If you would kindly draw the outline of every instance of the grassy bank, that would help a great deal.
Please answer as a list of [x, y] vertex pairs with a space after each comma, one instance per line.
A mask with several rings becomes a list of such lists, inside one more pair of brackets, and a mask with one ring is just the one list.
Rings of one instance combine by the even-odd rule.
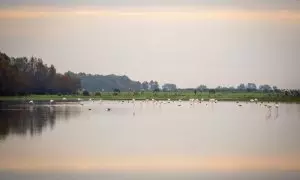
[[79, 98], [86, 100], [92, 98], [96, 100], [128, 100], [132, 99], [141, 100], [149, 99], [164, 100], [170, 99], [173, 100], [188, 100], [192, 98], [195, 99], [199, 99], [203, 98], [205, 100], [212, 98], [216, 99], [220, 101], [248, 101], [251, 99], [257, 99], [260, 101], [266, 101], [289, 102], [300, 102], [300, 97], [284, 96], [280, 94], [253, 92], [255, 93], [245, 92], [238, 92], [234, 93], [230, 92], [223, 92], [214, 94], [210, 94], [207, 92], [199, 93], [195, 94], [191, 92], [176, 93], [174, 92], [159, 92], [155, 94], [151, 92], [140, 93], [136, 94], [125, 92], [123, 92], [117, 95], [113, 95], [113, 93], [109, 92], [105, 92], [98, 96], [93, 96], [71, 95], [61, 95], [63, 96], [55, 95], [41, 95], [19, 96], [0, 96], [0, 100], [4, 101], [9, 100], [25, 100], [44, 101], [52, 99], [55, 100], [60, 100], [64, 97], [71, 101], [75, 101]]

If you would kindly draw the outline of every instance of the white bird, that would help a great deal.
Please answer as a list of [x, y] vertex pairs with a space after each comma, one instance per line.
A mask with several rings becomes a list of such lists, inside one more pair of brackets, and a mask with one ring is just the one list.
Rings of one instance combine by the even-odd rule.
[[201, 101], [204, 101], [203, 97], [202, 99], [201, 97]]
[[62, 97], [62, 100], [66, 100], [68, 99], [64, 97], [63, 99]]
[[89, 101], [92, 101], [94, 99], [90, 98]]
[[268, 109], [272, 108], [272, 105], [267, 105], [267, 108], [270, 108]]
[[275, 106], [277, 108], [279, 108], [279, 104], [276, 103]]
[[254, 99], [250, 99], [250, 102], [254, 102]]
[[30, 99], [29, 104], [33, 104], [35, 103], [31, 100]]
[[81, 101], [81, 98], [76, 99], [79, 101]]
[[253, 100], [256, 102], [259, 100], [256, 98]]

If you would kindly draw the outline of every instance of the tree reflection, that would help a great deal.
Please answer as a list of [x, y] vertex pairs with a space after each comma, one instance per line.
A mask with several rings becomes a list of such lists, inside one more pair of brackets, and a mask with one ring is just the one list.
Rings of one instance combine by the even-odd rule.
[[12, 109], [7, 109], [7, 108], [0, 110], [0, 140], [4, 140], [8, 135], [18, 135], [25, 136], [29, 134], [32, 136], [36, 135], [40, 135], [45, 129], [49, 127], [52, 129], [54, 128], [57, 120], [61, 120], [64, 121], [77, 116], [80, 114], [80, 107], [74, 106], [63, 105], [61, 106], [55, 106], [51, 107], [47, 106], [30, 106]]

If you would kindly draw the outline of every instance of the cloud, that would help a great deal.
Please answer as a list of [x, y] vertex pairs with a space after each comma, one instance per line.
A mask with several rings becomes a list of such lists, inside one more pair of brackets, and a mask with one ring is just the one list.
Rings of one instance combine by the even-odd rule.
[[1, 0], [2, 6], [16, 6], [31, 5], [35, 5], [39, 6], [42, 5], [69, 6], [79, 5], [90, 6], [214, 6], [247, 8], [251, 8], [278, 9], [300, 9], [300, 1], [296, 0], [125, 0], [87, 0], [83, 1], [79, 0]]
[[79, 6], [75, 7], [63, 7], [43, 6], [33, 7], [27, 6], [29, 7], [7, 8], [0, 10], [0, 19], [16, 19], [39, 18], [51, 17], [84, 16], [109, 17], [121, 18], [128, 17], [136, 18], [153, 19], [172, 19], [176, 20], [185, 19], [191, 19], [195, 20], [200, 19], [219, 19], [232, 20], [230, 19], [239, 20], [285, 20], [300, 21], [300, 11], [292, 10], [254, 10], [234, 9], [226, 8], [228, 9], [217, 8], [195, 7], [182, 7], [184, 8], [176, 7], [168, 8], [154, 7], [150, 8], [144, 7], [107, 7], [83, 7]]

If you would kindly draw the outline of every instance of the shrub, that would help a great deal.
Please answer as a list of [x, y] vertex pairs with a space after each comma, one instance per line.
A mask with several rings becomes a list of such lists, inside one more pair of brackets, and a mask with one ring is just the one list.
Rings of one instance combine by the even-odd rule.
[[83, 93], [84, 96], [89, 96], [91, 94], [86, 90], [84, 90]]
[[97, 92], [96, 91], [95, 96], [101, 96], [101, 92]]

